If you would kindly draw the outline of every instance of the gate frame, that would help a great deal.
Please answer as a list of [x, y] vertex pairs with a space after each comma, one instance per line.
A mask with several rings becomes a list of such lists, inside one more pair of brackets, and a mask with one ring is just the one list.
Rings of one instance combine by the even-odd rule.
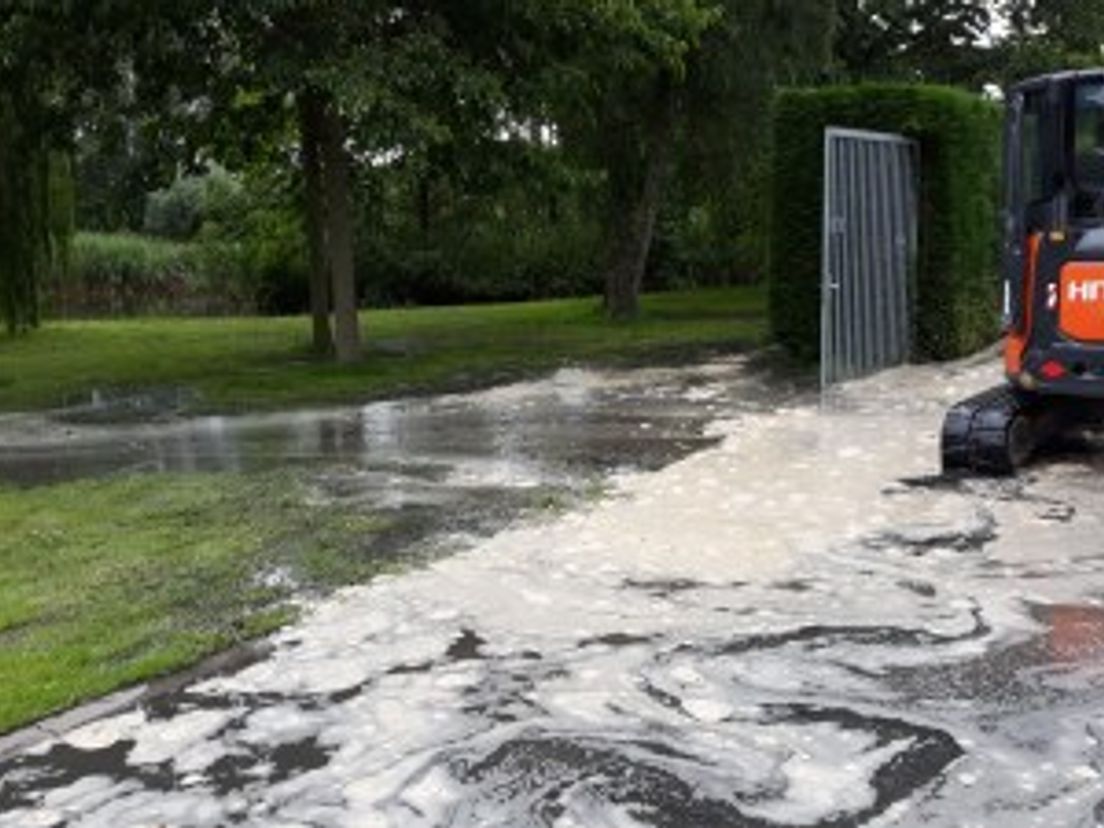
[[912, 159], [914, 178], [912, 191], [913, 199], [912, 210], [915, 220], [909, 229], [909, 260], [907, 266], [906, 289], [908, 342], [905, 350], [911, 355], [915, 340], [915, 299], [920, 217], [919, 200], [921, 165], [920, 145], [918, 141], [902, 134], [861, 129], [829, 126], [824, 129], [823, 151], [822, 232], [820, 372], [820, 387], [822, 392], [840, 381], [829, 382], [827, 355], [830, 349], [831, 295], [840, 289], [839, 279], [833, 279], [831, 263], [833, 219], [831, 197], [832, 193], [831, 160], [832, 143], [834, 138], [849, 138], [866, 141], [907, 146]]

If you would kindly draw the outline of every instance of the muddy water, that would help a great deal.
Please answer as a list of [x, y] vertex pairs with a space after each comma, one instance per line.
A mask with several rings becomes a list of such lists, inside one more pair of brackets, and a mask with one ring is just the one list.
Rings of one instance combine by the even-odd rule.
[[[967, 364], [948, 369], [905, 369], [851, 387], [822, 406], [795, 401], [772, 411], [727, 409], [708, 429], [719, 443], [653, 472], [621, 476], [613, 498], [551, 521], [515, 527], [424, 570], [344, 591], [276, 638], [273, 657], [238, 672], [193, 685], [177, 695], [64, 735], [0, 766], [0, 825], [108, 825], [587, 826], [754, 826], [1094, 826], [1104, 820], [1104, 474], [1099, 451], [1054, 458], [1015, 482], [958, 482], [933, 479], [936, 427], [945, 404], [994, 380], [992, 366]], [[685, 404], [698, 407], [743, 381], [740, 366], [674, 389]]]
[[297, 466], [324, 470], [339, 466], [386, 474], [405, 471], [424, 478], [435, 472], [525, 478], [585, 471], [605, 472], [615, 467], [657, 468], [703, 445], [701, 426], [730, 406], [762, 408], [793, 389], [771, 390], [760, 379], [750, 376], [733, 387], [710, 382], [710, 371], [631, 371], [602, 374], [568, 369], [542, 381], [523, 383], [481, 393], [376, 403], [361, 407], [247, 416], [174, 418], [175, 400], [185, 394], [181, 391], [103, 400], [42, 416], [12, 415], [0, 417], [0, 481], [26, 486], [123, 473], [250, 471]]

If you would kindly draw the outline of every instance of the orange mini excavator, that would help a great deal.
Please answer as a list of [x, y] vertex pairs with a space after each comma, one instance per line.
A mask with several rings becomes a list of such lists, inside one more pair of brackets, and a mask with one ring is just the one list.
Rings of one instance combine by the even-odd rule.
[[1049, 75], [1022, 83], [1010, 91], [1007, 103], [1005, 156], [1004, 261], [1005, 367], [1009, 382], [955, 405], [947, 414], [942, 433], [943, 470], [1002, 475], [1014, 473], [1043, 444], [1068, 428], [1101, 420], [1104, 409], [1104, 69], [1100, 70]]

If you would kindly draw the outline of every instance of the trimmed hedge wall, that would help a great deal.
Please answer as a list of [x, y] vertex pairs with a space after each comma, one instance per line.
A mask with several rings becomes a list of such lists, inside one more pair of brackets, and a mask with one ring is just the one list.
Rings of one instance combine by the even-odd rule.
[[919, 141], [921, 158], [919, 251], [915, 288], [914, 358], [944, 360], [971, 353], [992, 342], [999, 332], [998, 224], [1001, 124], [1000, 107], [954, 88], [914, 85], [863, 85], [784, 91], [776, 101], [770, 241], [770, 315], [775, 338], [801, 358], [814, 359], [818, 356], [820, 328], [824, 129], [830, 126], [899, 133]]

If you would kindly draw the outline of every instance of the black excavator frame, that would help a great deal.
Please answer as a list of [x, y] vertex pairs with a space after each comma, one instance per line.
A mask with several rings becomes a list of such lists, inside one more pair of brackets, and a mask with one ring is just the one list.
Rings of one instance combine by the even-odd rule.
[[[1093, 341], [1071, 337], [1063, 331], [1058, 311], [1063, 269], [1071, 263], [1100, 264], [1104, 276], [1104, 74], [1104, 70], [1069, 72], [1031, 79], [1008, 91], [1005, 152], [1004, 261], [1006, 346], [1005, 361], [1008, 382], [956, 404], [946, 415], [942, 435], [942, 459], [945, 472], [1010, 475], [1029, 460], [1037, 449], [1068, 429], [1104, 421], [1104, 338]], [[1092, 151], [1099, 155], [1101, 174], [1088, 182], [1077, 153], [1085, 149], [1077, 141], [1086, 87], [1101, 94], [1100, 111], [1091, 111], [1101, 132]]]

